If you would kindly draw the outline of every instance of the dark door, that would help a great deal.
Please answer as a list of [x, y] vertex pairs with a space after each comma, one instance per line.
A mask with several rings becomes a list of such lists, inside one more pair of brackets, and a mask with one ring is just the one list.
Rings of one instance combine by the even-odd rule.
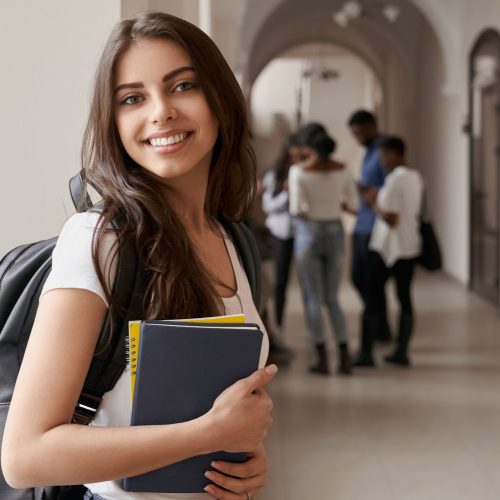
[[499, 305], [500, 263], [500, 241], [499, 237], [500, 207], [499, 199], [500, 187], [500, 34], [492, 30], [488, 30], [478, 40], [471, 54], [470, 83], [471, 125], [471, 283], [472, 289], [495, 304]]

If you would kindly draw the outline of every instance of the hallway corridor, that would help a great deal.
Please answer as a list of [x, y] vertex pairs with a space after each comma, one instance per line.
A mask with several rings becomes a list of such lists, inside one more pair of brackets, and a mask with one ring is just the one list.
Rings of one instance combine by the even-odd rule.
[[[357, 370], [350, 379], [335, 375], [325, 378], [305, 374], [311, 355], [304, 331], [299, 290], [295, 284], [291, 287], [287, 318], [289, 341], [298, 353], [290, 369], [282, 369], [271, 390], [275, 404], [274, 425], [267, 443], [272, 468], [271, 481], [261, 500], [491, 500], [500, 498], [500, 468], [500, 319], [495, 308], [468, 293], [462, 286], [442, 276], [431, 276], [422, 272], [417, 276], [414, 294], [418, 324], [413, 346], [413, 368], [407, 371], [382, 364], [382, 355], [389, 347], [379, 347], [377, 354], [380, 368]], [[341, 300], [346, 312], [353, 348], [356, 342], [359, 301], [349, 285], [342, 288]], [[330, 335], [330, 358], [336, 360]], [[391, 301], [391, 311], [395, 312], [395, 304]]]

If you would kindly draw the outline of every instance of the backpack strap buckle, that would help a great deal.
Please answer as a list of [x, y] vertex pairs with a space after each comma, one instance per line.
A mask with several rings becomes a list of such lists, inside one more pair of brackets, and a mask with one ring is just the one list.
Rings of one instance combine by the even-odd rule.
[[95, 416], [102, 399], [102, 395], [95, 393], [92, 394], [87, 391], [81, 393], [73, 414], [72, 421], [73, 423], [81, 425], [89, 425]]

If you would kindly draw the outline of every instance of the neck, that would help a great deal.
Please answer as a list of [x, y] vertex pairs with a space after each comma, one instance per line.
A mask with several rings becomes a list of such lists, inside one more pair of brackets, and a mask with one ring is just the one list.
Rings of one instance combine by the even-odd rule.
[[189, 234], [197, 234], [202, 233], [209, 229], [209, 226], [205, 212], [205, 202], [207, 193], [208, 181], [210, 166], [210, 158], [203, 161], [184, 176], [167, 180], [164, 192], [169, 204], [172, 208]]

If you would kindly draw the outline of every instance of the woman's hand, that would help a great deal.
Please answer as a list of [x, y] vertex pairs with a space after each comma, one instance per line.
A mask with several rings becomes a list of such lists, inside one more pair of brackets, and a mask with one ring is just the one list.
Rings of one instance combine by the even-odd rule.
[[256, 452], [249, 454], [249, 459], [244, 463], [214, 462], [211, 464], [217, 471], [210, 471], [205, 474], [208, 479], [214, 483], [206, 487], [205, 491], [214, 497], [221, 500], [235, 500], [252, 498], [264, 488], [268, 481], [269, 462], [263, 445], [261, 444]]
[[256, 371], [248, 377], [240, 380], [221, 393], [215, 401], [213, 407], [206, 415], [212, 437], [212, 451], [222, 450], [229, 452], [252, 452], [257, 449], [266, 436], [268, 429], [272, 423], [271, 414], [273, 405], [271, 399], [263, 387], [272, 380], [277, 371], [277, 367], [273, 364], [265, 368]]

